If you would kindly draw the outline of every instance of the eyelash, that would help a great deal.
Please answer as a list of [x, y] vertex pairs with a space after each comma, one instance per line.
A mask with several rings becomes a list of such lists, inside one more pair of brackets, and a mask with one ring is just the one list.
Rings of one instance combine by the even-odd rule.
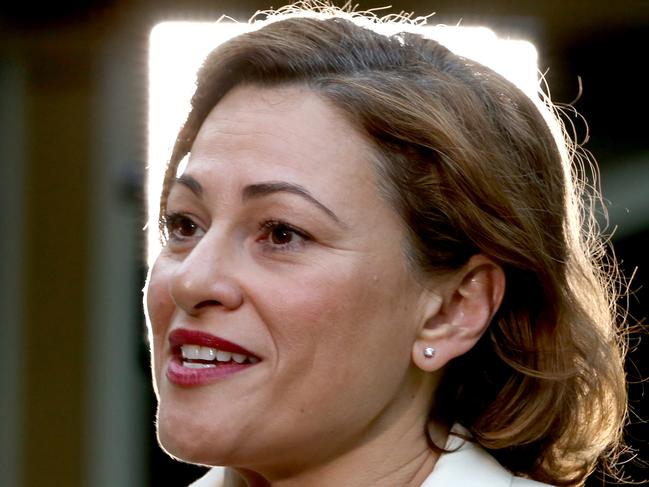
[[[274, 251], [298, 250], [308, 241], [313, 239], [310, 234], [282, 220], [276, 219], [271, 219], [261, 222], [258, 229], [263, 234], [255, 240], [261, 242], [267, 250]], [[165, 243], [182, 243], [194, 237], [194, 235], [186, 235], [178, 234], [179, 231], [187, 230], [187, 228], [180, 229], [180, 225], [190, 224], [190, 231], [194, 232], [201, 229], [189, 216], [179, 213], [172, 212], [165, 215], [162, 221], [163, 235]], [[274, 232], [281, 232], [285, 235], [291, 235], [290, 241], [283, 243], [273, 243], [271, 239], [273, 238]], [[299, 237], [299, 241], [294, 241], [293, 235]], [[275, 233], [275, 237], [279, 236]]]
[[183, 236], [176, 233], [179, 224], [185, 224], [189, 223], [194, 231], [200, 228], [190, 217], [180, 213], [167, 213], [161, 221], [163, 230], [163, 238], [165, 243], [172, 242], [182, 242], [194, 236]]
[[[266, 220], [260, 224], [259, 229], [265, 233], [257, 241], [263, 240], [266, 247], [274, 251], [297, 250], [303, 246], [308, 241], [312, 240], [312, 237], [306, 232], [282, 220]], [[278, 232], [279, 231], [300, 237], [297, 242], [293, 241], [293, 237], [288, 243], [270, 243], [274, 232]]]

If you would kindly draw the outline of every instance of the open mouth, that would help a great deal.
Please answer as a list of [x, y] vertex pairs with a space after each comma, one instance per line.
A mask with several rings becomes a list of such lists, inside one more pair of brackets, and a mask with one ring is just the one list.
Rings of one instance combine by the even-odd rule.
[[198, 386], [229, 377], [250, 368], [263, 360], [243, 347], [229, 340], [202, 331], [180, 328], [170, 332], [169, 339], [171, 358], [166, 369], [166, 376], [172, 383], [182, 386]]
[[173, 353], [180, 358], [183, 367], [196, 369], [213, 368], [229, 364], [255, 364], [259, 362], [259, 358], [249, 355], [226, 351], [216, 348], [192, 344], [177, 345], [173, 349]]

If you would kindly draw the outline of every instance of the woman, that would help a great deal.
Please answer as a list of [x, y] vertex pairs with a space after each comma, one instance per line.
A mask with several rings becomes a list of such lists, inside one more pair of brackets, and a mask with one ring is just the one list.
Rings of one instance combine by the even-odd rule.
[[147, 314], [153, 337], [153, 375], [159, 402], [157, 424], [160, 443], [169, 454], [187, 462], [217, 467], [195, 485], [350, 486], [483, 486], [581, 485], [597, 461], [616, 445], [626, 409], [622, 359], [606, 277], [598, 266], [598, 240], [583, 233], [591, 217], [579, 209], [574, 173], [566, 147], [552, 132], [535, 103], [505, 79], [479, 64], [460, 58], [435, 42], [409, 32], [388, 37], [360, 25], [361, 18], [330, 10], [318, 15], [276, 15], [271, 23], [219, 46], [207, 59], [200, 72], [189, 116], [177, 140], [167, 172], [160, 206], [160, 224], [164, 247], [149, 275], [146, 293]]

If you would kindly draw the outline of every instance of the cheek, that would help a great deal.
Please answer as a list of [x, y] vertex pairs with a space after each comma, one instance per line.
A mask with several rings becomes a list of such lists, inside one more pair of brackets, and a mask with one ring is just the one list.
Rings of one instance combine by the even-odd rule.
[[[306, 280], [299, 279], [302, 285], [284, 283], [272, 287], [272, 295], [267, 287], [264, 302], [273, 304], [263, 308], [263, 320], [267, 325], [277, 352], [276, 372], [268, 403], [282, 406], [274, 413], [270, 422], [281, 430], [288, 423], [301, 432], [298, 439], [304, 440], [335, 431], [343, 440], [363, 428], [385, 408], [402, 391], [410, 362], [410, 346], [403, 304], [394, 294], [402, 284], [396, 280], [375, 279], [372, 268], [348, 266], [311, 276]], [[320, 420], [313, 424], [314, 416]]]
[[281, 360], [298, 368], [302, 376], [309, 372], [328, 383], [334, 382], [337, 375], [347, 382], [349, 373], [362, 374], [374, 367], [391, 368], [391, 373], [398, 373], [397, 369], [406, 369], [409, 362], [410, 352], [407, 322], [412, 312], [405, 305], [401, 275], [377, 277], [373, 271], [376, 267], [362, 262], [361, 265], [346, 265], [334, 270], [318, 272], [290, 286], [274, 286], [265, 302], [273, 305], [265, 308], [266, 315], [263, 319], [268, 324]]
[[265, 309], [267, 316], [265, 320], [272, 329], [271, 333], [277, 342], [278, 349], [282, 352], [282, 348], [289, 348], [299, 354], [302, 348], [309, 349], [309, 344], [319, 344], [318, 353], [334, 351], [324, 344], [330, 341], [341, 340], [357, 331], [357, 327], [348, 326], [350, 321], [358, 321], [354, 318], [365, 308], [361, 303], [367, 299], [359, 282], [359, 288], [353, 284], [359, 280], [352, 277], [338, 274], [336, 278], [320, 274], [297, 280], [286, 285], [269, 287], [267, 297], [264, 301], [268, 304]]
[[160, 363], [156, 356], [162, 353], [164, 346], [164, 338], [175, 309], [175, 305], [169, 293], [169, 285], [170, 271], [158, 261], [154, 264], [149, 275], [146, 288], [146, 311], [147, 321], [152, 337], [152, 352], [155, 365]]
[[160, 322], [165, 322], [164, 318], [168, 317], [172, 313], [175, 306], [173, 301], [169, 292], [173, 270], [171, 265], [163, 257], [159, 257], [152, 267], [147, 278], [146, 297], [147, 315], [151, 321], [153, 326], [159, 326]]

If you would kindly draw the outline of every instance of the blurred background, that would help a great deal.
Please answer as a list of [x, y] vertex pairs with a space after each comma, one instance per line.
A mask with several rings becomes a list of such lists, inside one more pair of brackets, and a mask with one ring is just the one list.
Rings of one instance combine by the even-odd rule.
[[[223, 13], [241, 21], [272, 4], [254, 0], [131, 0], [79, 0], [42, 3], [7, 0], [0, 4], [0, 230], [7, 232], [0, 239], [0, 486], [183, 486], [203, 471], [168, 459], [155, 443], [153, 412], [155, 407], [149, 379], [148, 349], [141, 307], [141, 291], [145, 277], [144, 240], [144, 188], [147, 135], [147, 53], [150, 29], [161, 20], [216, 20]], [[421, 16], [436, 11], [432, 23], [486, 25], [502, 36], [530, 40], [537, 46], [554, 101], [573, 104], [588, 122], [590, 140], [586, 145], [600, 164], [615, 252], [627, 277], [632, 277], [628, 304], [633, 321], [644, 320], [649, 314], [649, 142], [647, 118], [649, 103], [645, 70], [649, 35], [649, 1], [643, 0], [435, 0], [395, 0], [389, 12], [412, 11]], [[628, 364], [632, 410], [627, 439], [647, 461], [648, 430], [638, 416], [649, 418], [641, 376], [648, 376], [647, 345], [633, 336]], [[630, 462], [627, 471], [638, 480], [648, 478], [645, 468]], [[588, 131], [576, 117], [578, 140], [583, 141]], [[360, 9], [381, 6], [388, 2], [360, 1]], [[602, 480], [594, 477], [588, 485], [603, 485]]]

